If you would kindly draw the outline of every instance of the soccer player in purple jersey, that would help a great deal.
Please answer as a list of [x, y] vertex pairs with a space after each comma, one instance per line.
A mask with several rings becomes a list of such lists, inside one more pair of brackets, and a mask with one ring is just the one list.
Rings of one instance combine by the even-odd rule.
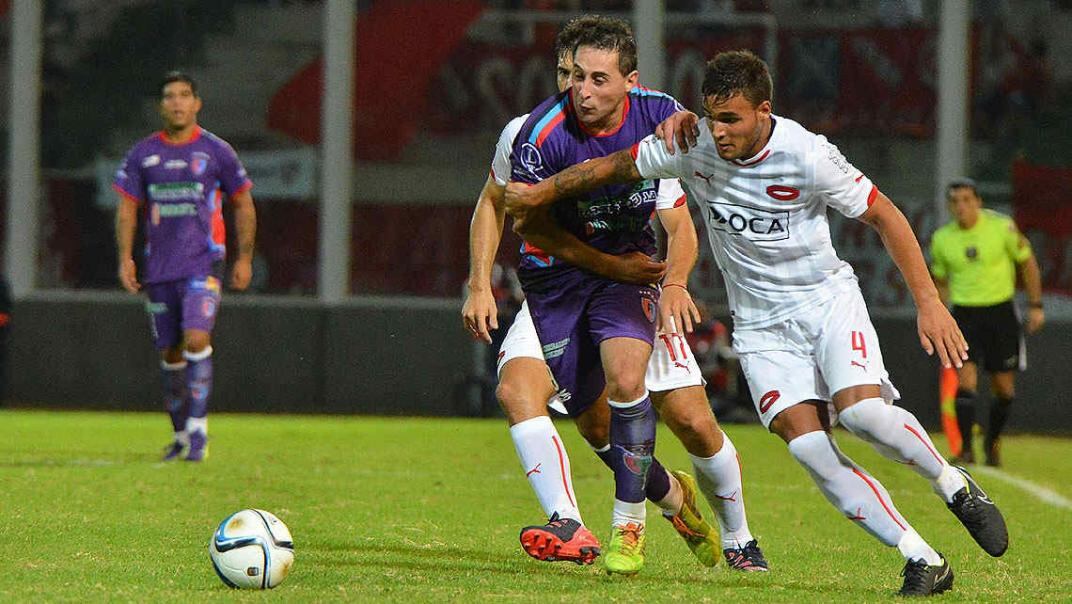
[[[720, 429], [705, 394], [700, 369], [680, 334], [662, 333], [650, 359], [645, 380], [661, 417], [686, 447], [698, 480], [684, 472], [668, 472], [654, 456], [645, 489], [646, 498], [657, 505], [702, 564], [714, 567], [721, 553], [731, 568], [744, 571], [767, 570], [767, 564], [747, 525], [739, 462], [732, 441]], [[548, 405], [568, 414], [595, 453], [611, 469], [621, 463], [621, 454], [609, 445], [610, 410], [603, 392], [596, 401], [572, 397], [563, 404], [558, 398], [526, 302], [502, 343], [498, 362], [499, 386], [495, 392], [510, 425], [510, 433], [528, 480], [549, 519], [546, 525], [525, 526], [519, 536], [526, 553], [540, 560], [591, 563], [598, 554], [599, 543], [582, 522], [579, 503], [573, 493], [569, 457], [547, 412]], [[490, 293], [491, 268], [505, 219], [504, 191], [510, 171], [510, 147], [529, 114], [511, 120], [499, 138], [489, 177], [480, 195], [470, 229], [470, 289], [462, 312], [466, 326], [475, 338], [490, 342], [490, 331], [496, 328], [496, 304]], [[661, 278], [667, 266], [638, 251], [620, 256], [600, 252], [559, 229], [560, 240], [543, 248], [560, 260], [615, 281], [647, 285]], [[680, 258], [695, 259], [697, 243], [683, 193], [676, 181], [665, 181], [658, 188], [657, 214], [670, 234], [668, 245], [681, 250]], [[588, 26], [599, 26], [602, 17], [587, 15], [569, 21], [555, 39], [556, 72], [560, 93], [571, 87], [574, 43]], [[700, 512], [697, 491], [702, 491], [716, 511], [721, 535], [717, 534]]]
[[[606, 254], [655, 253], [655, 240], [649, 223], [658, 193], [658, 184], [652, 181], [637, 186], [610, 188], [554, 208], [553, 214], [531, 215], [515, 223], [515, 230], [527, 239], [519, 273], [546, 362], [569, 408], [572, 403], [591, 404], [606, 386], [611, 411], [610, 432], [616, 487], [611, 539], [604, 562], [609, 573], [632, 574], [642, 569], [645, 519], [644, 494], [654, 451], [655, 416], [644, 379], [657, 317], [667, 324], [689, 326], [696, 310], [681, 282], [673, 281], [659, 306], [659, 292], [654, 287], [630, 285], [599, 277], [552, 255], [562, 230]], [[622, 20], [602, 18], [583, 32], [575, 44], [572, 88], [543, 102], [530, 115], [515, 138], [512, 158], [512, 180], [535, 183], [572, 164], [630, 146], [681, 106], [667, 95], [637, 87], [636, 52], [631, 30]], [[672, 245], [668, 259], [668, 280], [687, 272], [691, 266]]]
[[154, 344], [161, 352], [161, 373], [165, 402], [174, 429], [174, 441], [166, 447], [164, 460], [202, 461], [207, 456], [207, 412], [213, 379], [211, 335], [221, 298], [221, 284], [225, 254], [225, 232], [221, 206], [226, 196], [233, 205], [239, 250], [231, 272], [230, 287], [242, 291], [250, 284], [256, 220], [250, 180], [231, 145], [197, 125], [197, 115], [202, 106], [195, 82], [187, 73], [170, 72], [161, 83], [160, 112], [165, 128], [139, 141], [130, 149], [117, 173], [113, 186], [119, 196], [116, 220], [119, 282], [131, 294], [141, 291], [132, 250], [139, 210], [144, 209], [145, 245], [142, 278], [148, 298], [147, 307]]

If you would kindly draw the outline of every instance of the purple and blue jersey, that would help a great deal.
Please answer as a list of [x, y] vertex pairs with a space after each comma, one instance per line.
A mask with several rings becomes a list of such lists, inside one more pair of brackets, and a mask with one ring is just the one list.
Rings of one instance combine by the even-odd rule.
[[116, 174], [113, 187], [118, 193], [146, 207], [145, 213], [146, 257], [143, 282], [151, 284], [212, 275], [214, 266], [225, 259], [225, 233], [222, 209], [224, 199], [248, 190], [253, 185], [232, 147], [222, 139], [199, 127], [190, 140], [177, 144], [168, 142], [161, 131], [140, 141], [131, 148]]
[[[630, 147], [652, 133], [660, 122], [683, 108], [672, 96], [637, 86], [626, 96], [621, 124], [612, 132], [600, 134], [589, 133], [575, 115], [571, 89], [544, 101], [532, 111], [515, 139], [511, 159], [511, 180], [535, 184], [573, 165]], [[656, 205], [659, 181], [647, 180], [636, 184], [603, 187], [581, 197], [558, 202], [551, 211], [561, 226], [591, 246], [607, 253], [618, 255], [634, 251], [652, 254], [656, 251], [655, 238], [649, 222]], [[572, 267], [525, 243], [520, 263], [522, 277], [549, 277]]]

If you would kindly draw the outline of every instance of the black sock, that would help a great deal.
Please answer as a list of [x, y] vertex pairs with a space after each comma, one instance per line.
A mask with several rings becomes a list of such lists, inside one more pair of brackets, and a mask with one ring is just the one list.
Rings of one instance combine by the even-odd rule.
[[991, 404], [990, 411], [990, 418], [987, 431], [986, 440], [987, 446], [994, 442], [1000, 437], [1008, 418], [1011, 406], [1013, 402], [1013, 398], [995, 397]]
[[958, 389], [956, 394], [955, 407], [958, 427], [960, 431], [962, 440], [962, 455], [970, 454], [972, 451], [972, 437], [975, 420], [975, 393], [962, 389]]

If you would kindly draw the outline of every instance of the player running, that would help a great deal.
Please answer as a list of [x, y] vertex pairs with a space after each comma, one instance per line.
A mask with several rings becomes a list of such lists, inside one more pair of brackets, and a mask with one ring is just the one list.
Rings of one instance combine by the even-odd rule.
[[225, 253], [225, 238], [222, 205], [226, 195], [234, 207], [238, 252], [231, 274], [230, 286], [240, 291], [250, 283], [256, 221], [250, 179], [230, 144], [198, 126], [197, 114], [202, 105], [194, 79], [182, 72], [171, 72], [161, 83], [160, 111], [165, 129], [138, 142], [128, 153], [113, 182], [119, 197], [116, 219], [119, 282], [130, 294], [141, 290], [132, 251], [139, 209], [144, 206], [145, 244], [143, 272], [154, 343], [161, 352], [161, 373], [166, 403], [175, 437], [164, 453], [165, 462], [183, 457], [186, 461], [201, 461], [207, 456], [207, 414], [213, 379], [211, 335], [221, 298], [221, 285]]
[[[698, 367], [680, 334], [665, 332], [648, 368], [647, 383], [654, 393], [654, 402], [669, 426], [684, 442], [700, 479], [700, 487], [717, 512], [722, 534], [721, 545], [695, 503], [696, 486], [691, 476], [682, 472], [667, 473], [655, 460], [644, 493], [656, 502], [704, 565], [716, 565], [720, 548], [733, 569], [766, 570], [768, 566], [748, 529], [741, 490], [740, 467], [731, 441], [720, 430], [704, 395]], [[499, 361], [500, 383], [497, 394], [511, 425], [511, 434], [529, 480], [551, 521], [547, 525], [526, 527], [520, 536], [525, 550], [538, 559], [570, 559], [591, 562], [591, 548], [599, 544], [583, 525], [571, 485], [568, 459], [546, 410], [547, 400], [556, 393], [526, 302], [505, 339]], [[502, 197], [510, 168], [509, 154], [517, 132], [528, 115], [510, 122], [500, 138], [492, 170], [476, 208], [471, 229], [471, 256], [470, 293], [463, 311], [466, 325], [475, 336], [489, 342], [488, 330], [496, 328], [494, 302], [490, 294], [490, 270], [505, 218]], [[665, 268], [638, 251], [623, 257], [599, 252], [570, 236], [546, 244], [558, 258], [608, 277], [642, 284], [657, 281]], [[570, 412], [583, 436], [610, 468], [621, 463], [621, 456], [608, 442], [609, 409], [599, 391], [582, 398], [571, 393], [562, 410]], [[675, 243], [685, 248], [685, 256], [694, 260], [697, 244], [682, 192], [675, 181], [669, 181], [659, 190], [660, 215], [673, 211], [668, 220], [677, 219], [677, 232], [686, 234]], [[607, 21], [596, 17], [581, 17], [567, 24], [556, 41], [560, 90], [569, 89], [574, 42], [579, 32]], [[642, 539], [629, 542], [642, 551]]]
[[[826, 211], [828, 205], [875, 228], [908, 284], [917, 307], [920, 343], [929, 354], [937, 352], [943, 364], [961, 366], [967, 347], [955, 322], [940, 301], [910, 226], [897, 208], [824, 137], [813, 134], [794, 121], [771, 114], [772, 83], [765, 63], [749, 51], [721, 53], [707, 64], [703, 86], [704, 121], [696, 134], [698, 117], [685, 111], [659, 127], [666, 144], [652, 136], [628, 149], [572, 167], [535, 186], [511, 183], [506, 192], [507, 211], [524, 217], [536, 209], [602, 186], [678, 176], [702, 208], [714, 254], [725, 277], [734, 324], [734, 342], [762, 423], [785, 440], [792, 455], [807, 470], [829, 501], [849, 518], [887, 546], [896, 546], [905, 558], [903, 595], [928, 595], [950, 589], [954, 576], [947, 560], [925, 541], [897, 510], [884, 487], [838, 449], [829, 430], [835, 419], [888, 458], [907, 464], [924, 477], [987, 553], [1000, 557], [1008, 547], [1008, 534], [1001, 512], [965, 471], [951, 466], [937, 453], [926, 431], [911, 413], [890, 403], [899, 397], [884, 368], [879, 344], [851, 266], [838, 258], [831, 244]], [[694, 145], [691, 154], [672, 154], [674, 139], [684, 149]]]

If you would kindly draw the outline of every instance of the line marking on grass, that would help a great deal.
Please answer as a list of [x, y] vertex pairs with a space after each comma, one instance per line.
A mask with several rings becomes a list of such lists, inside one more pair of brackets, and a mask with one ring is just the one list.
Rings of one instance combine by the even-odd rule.
[[972, 470], [977, 473], [981, 473], [1016, 486], [1029, 493], [1044, 502], [1060, 508], [1072, 510], [1072, 501], [1049, 489], [1023, 478], [1018, 477], [1000, 470], [984, 466], [977, 466]]

